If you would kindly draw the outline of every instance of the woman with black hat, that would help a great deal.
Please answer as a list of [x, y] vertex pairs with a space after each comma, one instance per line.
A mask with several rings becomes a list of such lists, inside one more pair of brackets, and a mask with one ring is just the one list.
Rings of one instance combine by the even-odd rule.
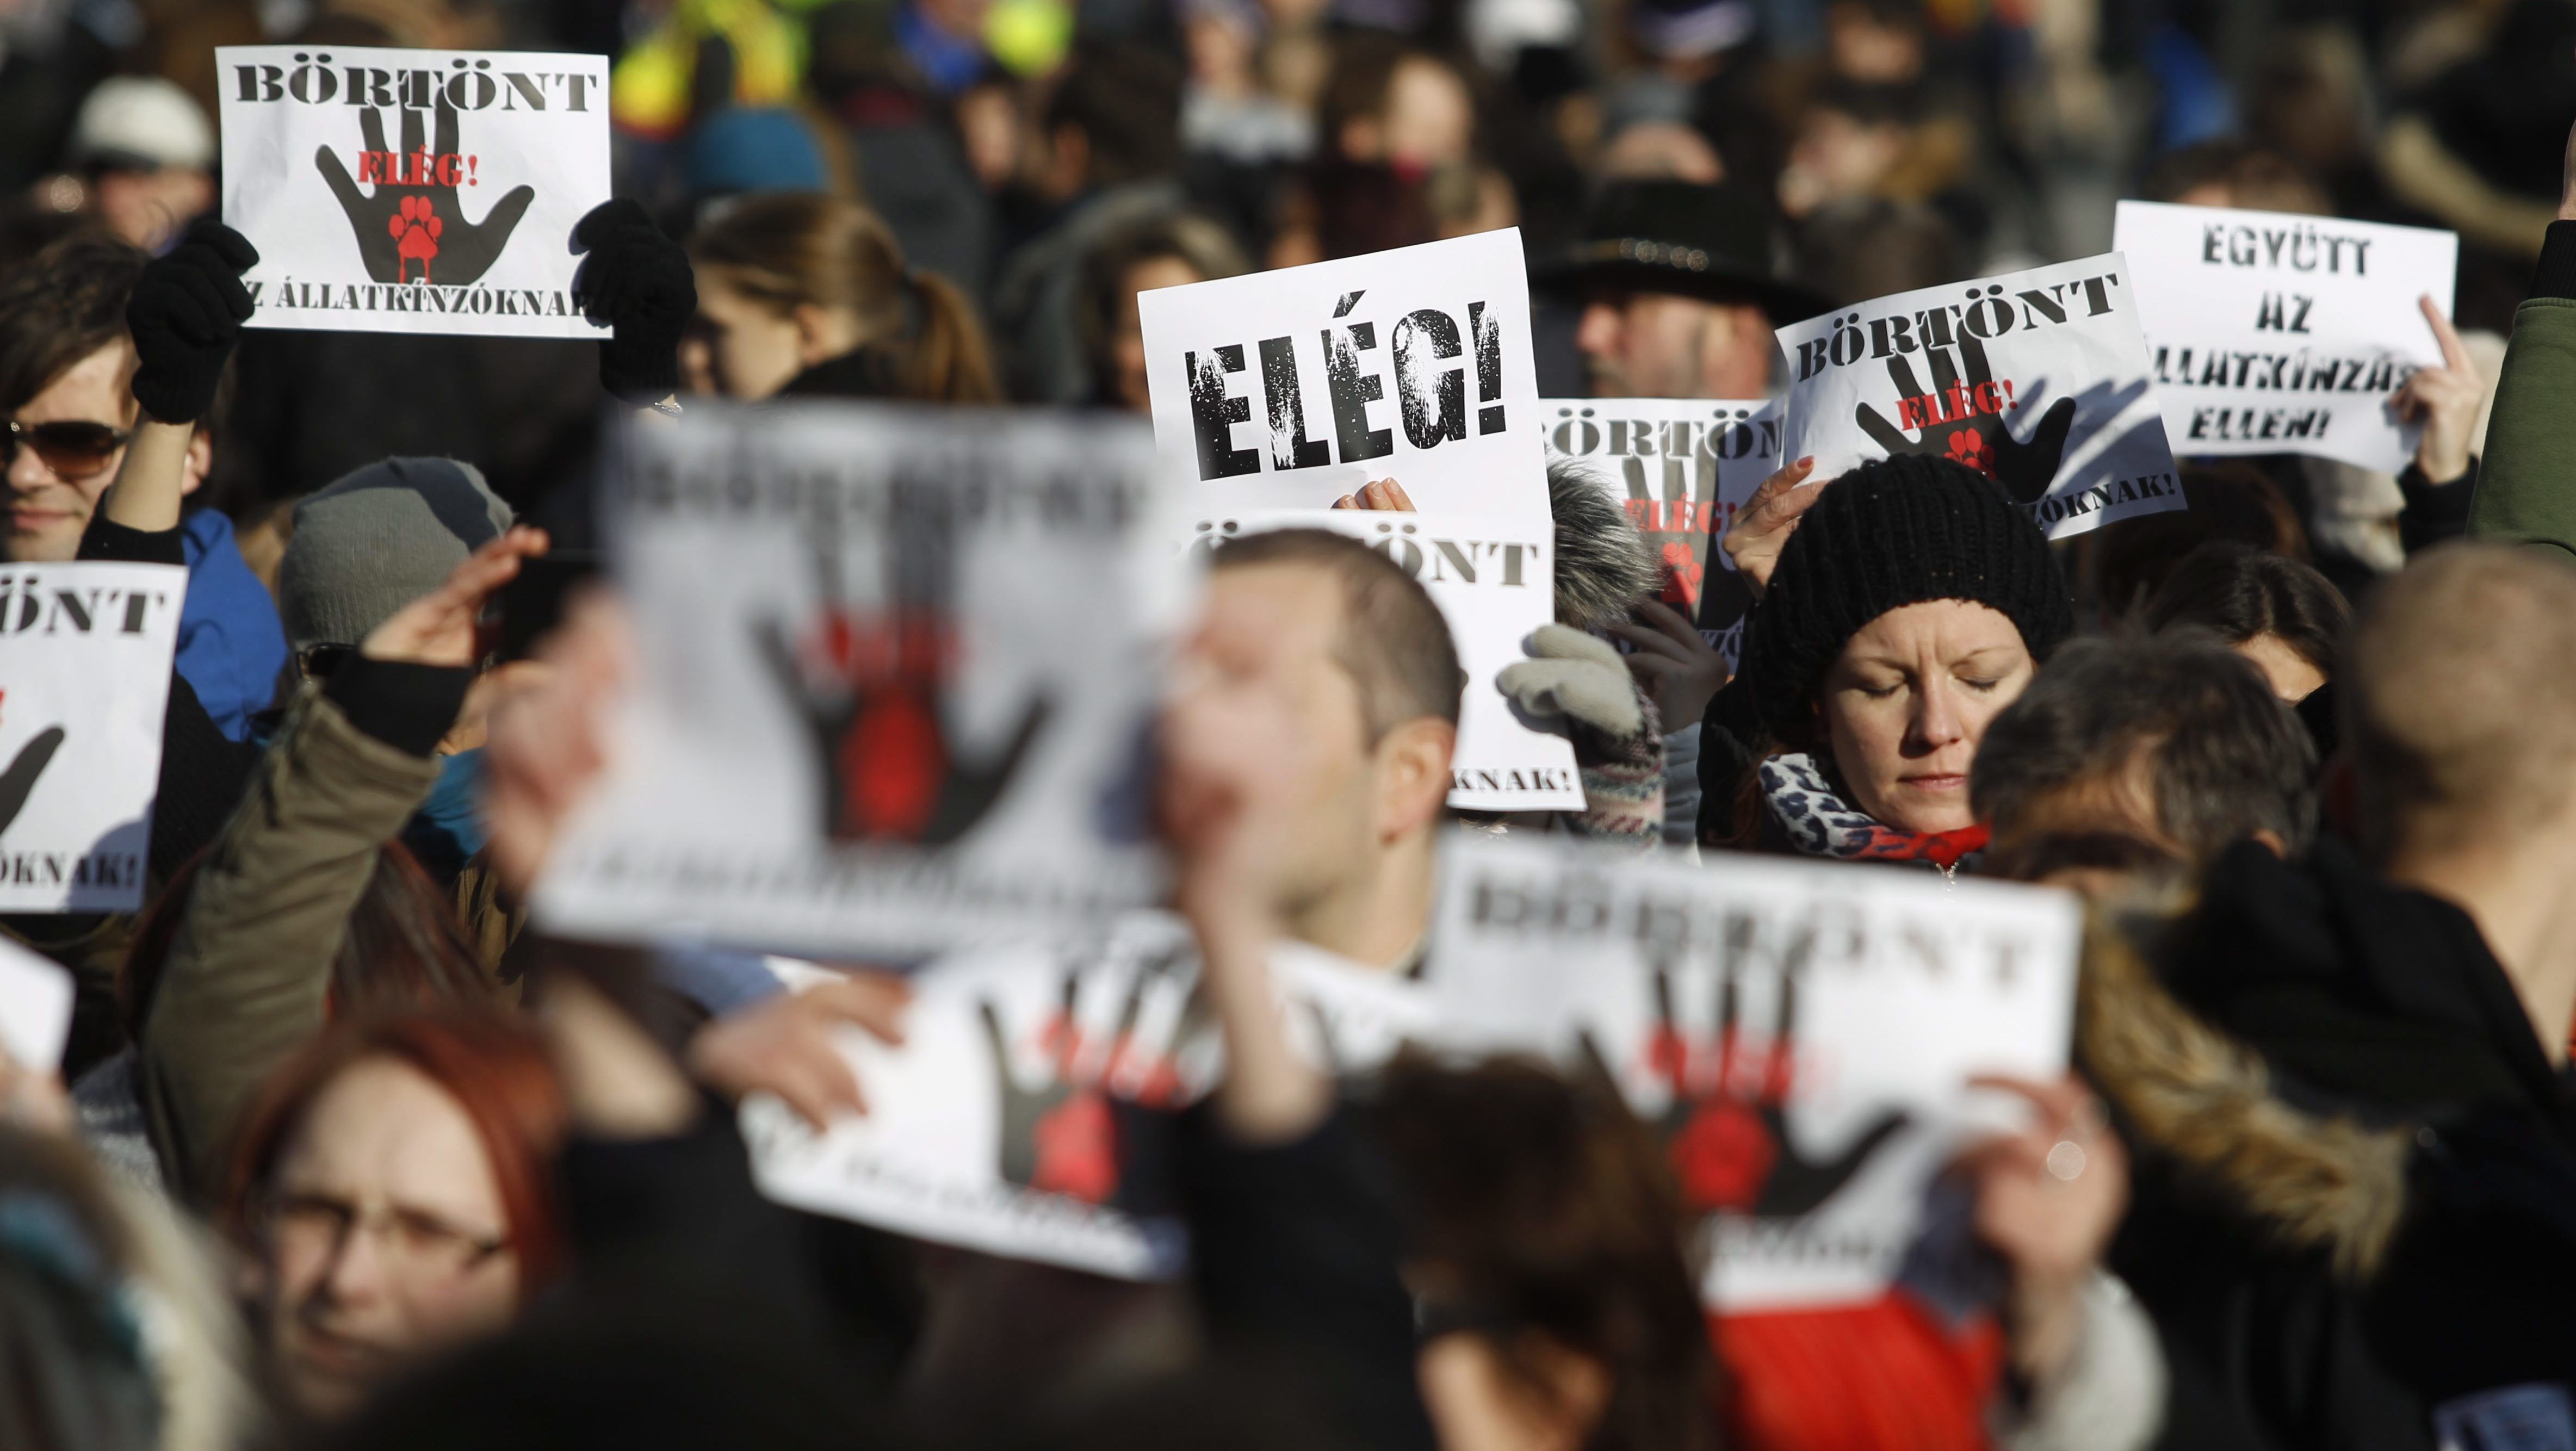
[[1804, 458], [1766, 480], [1723, 542], [1759, 602], [1748, 620], [1739, 675], [1711, 706], [1702, 757], [1704, 799], [1734, 814], [1713, 824], [1726, 844], [1829, 858], [1925, 861], [1949, 872], [1986, 840], [1969, 804], [1968, 773], [1986, 724], [2023, 690], [2044, 656], [2074, 630], [2069, 592], [2037, 527], [1982, 475], [1946, 458], [1903, 456], [1863, 464], [1826, 483], [1802, 488], [1813, 462]]

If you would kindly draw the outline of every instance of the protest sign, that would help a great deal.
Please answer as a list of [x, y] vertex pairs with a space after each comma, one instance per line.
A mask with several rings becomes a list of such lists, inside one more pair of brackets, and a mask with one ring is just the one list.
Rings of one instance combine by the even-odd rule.
[[1157, 450], [1163, 473], [1194, 509], [1323, 508], [1372, 480], [1393, 476], [1424, 511], [1548, 520], [1523, 254], [1516, 228], [1363, 256], [1141, 293], [1139, 303]]
[[1606, 1074], [1663, 1139], [1689, 1209], [1707, 1216], [1706, 1303], [1729, 1312], [1870, 1299], [1888, 1286], [1925, 1227], [1925, 1194], [1973, 1116], [2000, 1107], [1965, 1088], [1969, 1074], [1991, 1072], [2052, 1080], [2066, 1069], [2081, 915], [2070, 894], [1904, 870], [1729, 855], [1708, 866], [1538, 839], [1459, 835], [1447, 845], [1425, 979], [1438, 1038], [1452, 1051], [1542, 1051], [1580, 1072]]
[[607, 60], [595, 55], [307, 46], [220, 47], [216, 53], [222, 142], [223, 218], [255, 246], [262, 260], [244, 276], [256, 308], [247, 325], [258, 328], [584, 338], [600, 336], [572, 302], [572, 230], [582, 216], [611, 196]]
[[86, 562], [0, 565], [0, 912], [134, 912], [142, 906], [151, 817], [157, 786], [164, 716], [187, 572], [175, 565]]
[[640, 635], [639, 682], [612, 777], [558, 852], [535, 897], [540, 921], [565, 933], [614, 939], [717, 939], [844, 960], [904, 961], [964, 942], [1077, 927], [1154, 899], [1163, 874], [1148, 828], [1157, 638], [1178, 598], [1179, 563], [1149, 520], [1151, 452], [1143, 428], [1126, 421], [899, 406], [771, 403], [752, 410], [693, 405], [685, 418], [628, 424], [602, 505], [613, 563]]
[[2170, 442], [2181, 455], [2313, 454], [2392, 474], [2406, 468], [2419, 430], [2399, 424], [2388, 398], [2418, 367], [2442, 365], [2439, 343], [2419, 309], [2419, 297], [2429, 294], [2446, 317], [2451, 311], [2459, 241], [2452, 232], [2303, 215], [2122, 201], [2116, 213], [2115, 244], [2130, 266]]
[[1773, 400], [1541, 399], [1548, 446], [1557, 453], [1589, 465], [1658, 551], [1665, 579], [1661, 599], [1697, 625], [1733, 668], [1751, 596], [1717, 542], [1759, 485], [1781, 465], [1779, 408]]
[[2139, 330], [2137, 298], [2117, 253], [1881, 298], [1778, 331], [1790, 364], [1783, 457], [1816, 457], [1815, 480], [1831, 479], [1863, 460], [1911, 453], [1946, 457], [1987, 474], [2053, 538], [2072, 536], [2125, 517], [2185, 507]]
[[1211, 548], [1229, 538], [1280, 528], [1317, 528], [1356, 538], [1390, 559], [1423, 585], [1442, 612], [1467, 679], [1462, 694], [1449, 804], [1460, 809], [1496, 811], [1581, 810], [1585, 804], [1572, 746], [1557, 722], [1526, 717], [1494, 681], [1503, 667], [1524, 658], [1527, 637], [1554, 618], [1554, 531], [1549, 521], [1400, 512], [1319, 509], [1239, 512], [1201, 518], [1192, 526], [1191, 547]]
[[45, 1073], [58, 1069], [68, 1036], [74, 997], [74, 983], [66, 968], [5, 938], [0, 938], [0, 1051], [15, 1065]]
[[[777, 1100], [755, 1096], [742, 1107], [742, 1122], [760, 1186], [774, 1200], [945, 1244], [1129, 1279], [1168, 1279], [1184, 1265], [1187, 1249], [1166, 1174], [1169, 1123], [1160, 1115], [1202, 1097], [1221, 1073], [1222, 1042], [1198, 993], [1197, 948], [1177, 918], [1139, 912], [1091, 941], [963, 954], [915, 973], [900, 1046], [852, 1030], [840, 1040], [870, 1107], [818, 1133]], [[1418, 991], [1405, 981], [1294, 943], [1272, 949], [1273, 982], [1287, 1004], [1292, 1047], [1335, 1071], [1379, 1064], [1420, 1027]]]

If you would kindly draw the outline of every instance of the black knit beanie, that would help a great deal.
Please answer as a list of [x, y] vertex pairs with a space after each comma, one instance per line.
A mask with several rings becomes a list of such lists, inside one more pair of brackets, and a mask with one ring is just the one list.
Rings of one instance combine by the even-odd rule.
[[1748, 623], [1741, 668], [1766, 727], [1781, 742], [1804, 743], [1811, 733], [1813, 691], [1852, 635], [1887, 611], [1923, 601], [1958, 599], [1987, 605], [2013, 621], [2034, 658], [2042, 658], [2075, 628], [2069, 593], [2040, 529], [1985, 476], [1943, 457], [1908, 455], [1863, 463], [1834, 480], [1798, 522]]

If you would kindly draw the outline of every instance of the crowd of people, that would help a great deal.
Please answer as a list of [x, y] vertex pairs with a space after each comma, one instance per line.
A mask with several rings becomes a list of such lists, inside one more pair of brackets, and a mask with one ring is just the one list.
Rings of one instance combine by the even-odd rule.
[[[517, 0], [37, 0], [0, 15], [0, 386], [9, 562], [132, 561], [187, 569], [140, 912], [0, 918], [77, 984], [62, 1065], [0, 1062], [0, 1446], [224, 1451], [272, 1445], [1266, 1446], [1914, 1451], [2576, 1446], [2576, 482], [2576, 159], [2576, 3], [1820, 0], [699, 0], [613, 5]], [[1171, 665], [1154, 763], [1158, 821], [1225, 1068], [1208, 1100], [1165, 1115], [1192, 1261], [1181, 1284], [1132, 1284], [787, 1208], [757, 1191], [735, 1106], [766, 1094], [818, 1128], [869, 1106], [848, 1035], [903, 1040], [908, 978], [850, 963], [793, 992], [752, 953], [612, 949], [532, 929], [527, 896], [610, 763], [637, 642], [613, 591], [574, 585], [551, 633], [495, 648], [499, 593], [588, 550], [602, 419], [781, 397], [1150, 410], [1139, 292], [1517, 225], [1530, 265], [1540, 394], [1759, 400], [1785, 385], [1774, 329], [1839, 304], [2105, 250], [2120, 196], [2443, 226], [2461, 237], [2455, 317], [2424, 304], [2442, 355], [2386, 399], [2420, 441], [2400, 475], [2294, 454], [2179, 462], [2187, 506], [2054, 543], [1982, 473], [1941, 456], [1783, 467], [1708, 536], [1708, 572], [1751, 596], [1737, 661], [1694, 627], [1632, 520], [1573, 462], [1551, 461], [1556, 618], [1493, 683], [1574, 741], [1584, 809], [1471, 823], [1726, 868], [1737, 852], [2042, 884], [2088, 904], [2070, 1074], [1988, 1085], [2023, 1102], [2021, 1129], [1970, 1143], [1937, 1187], [1975, 1274], [1913, 1273], [1860, 1303], [1747, 1312], [1702, 1303], [1705, 1197], [1665, 1138], [1575, 1065], [1418, 1054], [1338, 1079], [1293, 1047], [1269, 961], [1283, 939], [1400, 976], [1424, 961], [1460, 719], [1461, 655], [1432, 597], [1380, 553], [1313, 529], [1225, 544]], [[309, 42], [611, 54], [617, 194], [570, 237], [597, 343], [246, 329], [251, 243], [217, 219], [214, 44]], [[1407, 510], [1401, 479], [1377, 479], [1339, 506]]]

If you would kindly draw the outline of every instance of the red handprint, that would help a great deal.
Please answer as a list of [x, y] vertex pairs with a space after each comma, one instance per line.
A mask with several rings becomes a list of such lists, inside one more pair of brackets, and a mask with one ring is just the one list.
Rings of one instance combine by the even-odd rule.
[[439, 250], [437, 239], [445, 227], [427, 196], [411, 195], [401, 197], [397, 213], [387, 220], [388, 233], [397, 240], [397, 282], [401, 281], [406, 261], [418, 260], [422, 265], [421, 282], [431, 281], [429, 263]]

